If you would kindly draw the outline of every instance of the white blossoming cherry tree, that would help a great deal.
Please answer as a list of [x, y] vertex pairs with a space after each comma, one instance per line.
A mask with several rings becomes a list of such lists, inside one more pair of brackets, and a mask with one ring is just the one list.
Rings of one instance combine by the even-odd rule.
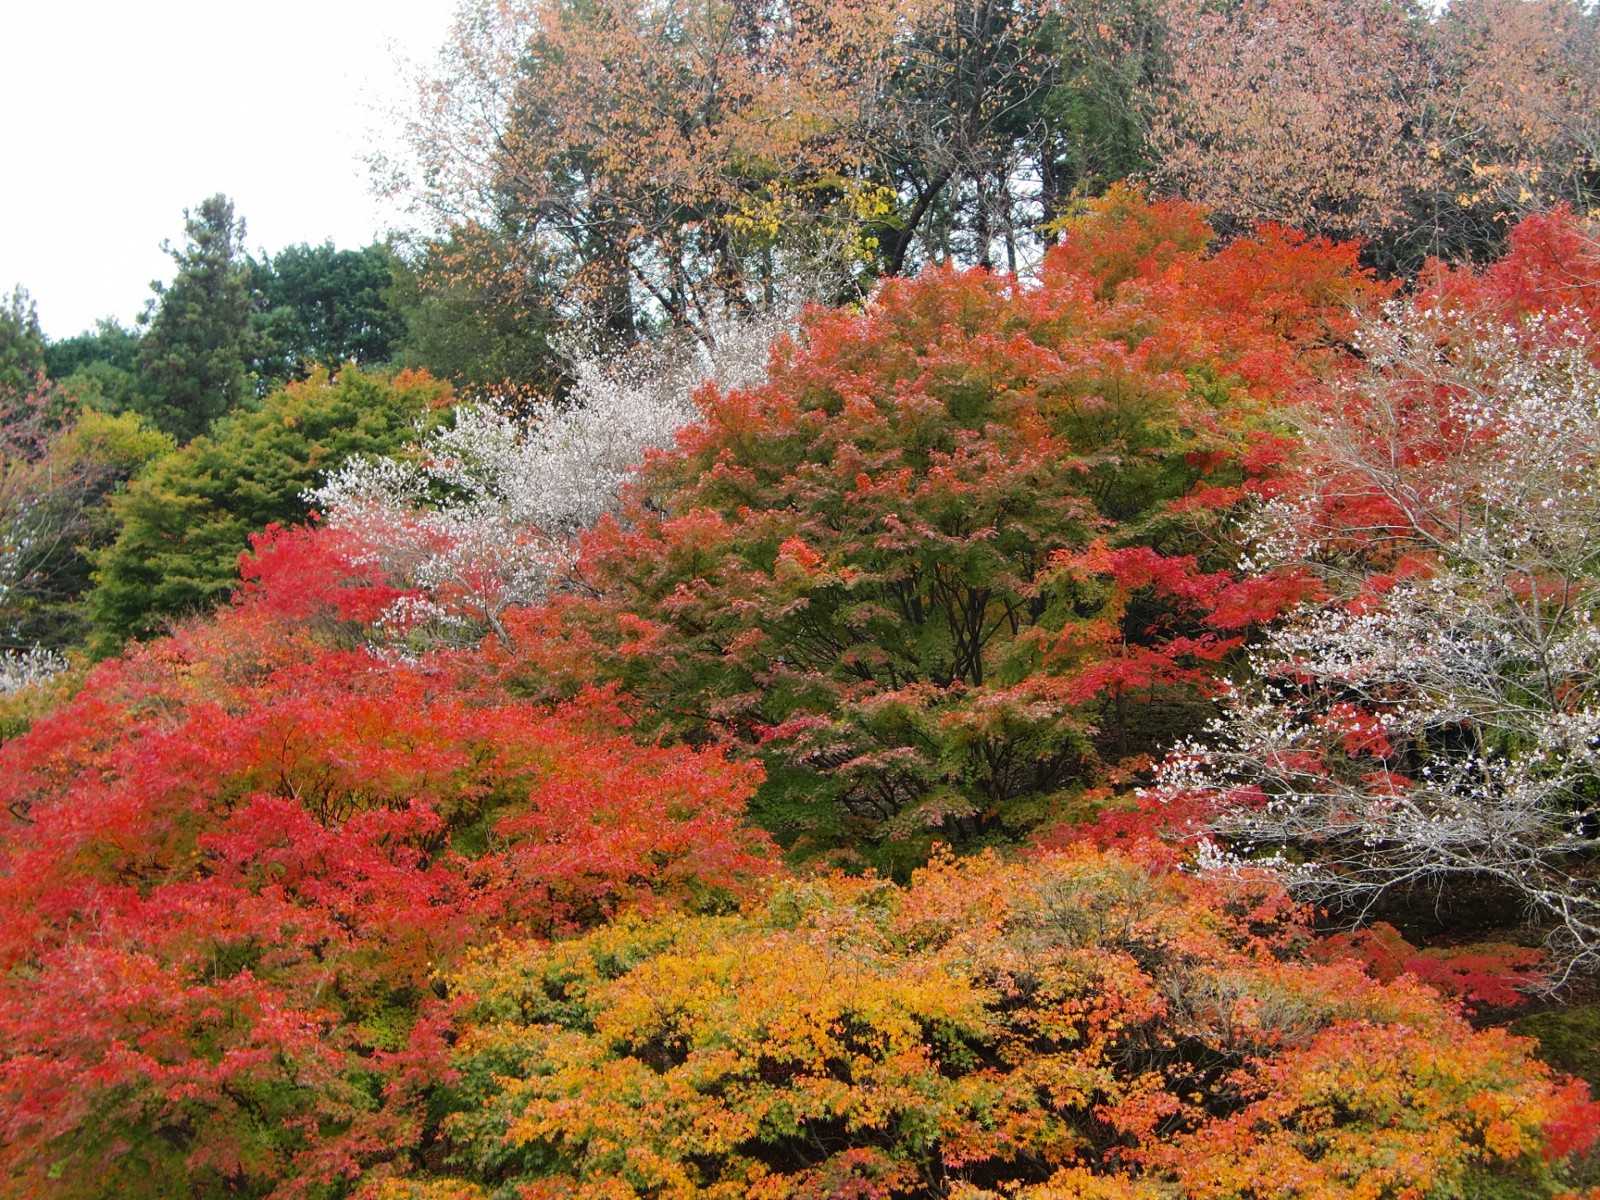
[[675, 431], [696, 417], [692, 394], [704, 382], [726, 389], [754, 384], [763, 376], [769, 345], [785, 324], [775, 319], [727, 322], [713, 339], [671, 342], [640, 350], [622, 360], [580, 362], [570, 395], [515, 418], [488, 402], [461, 405], [445, 425], [426, 433], [399, 458], [351, 459], [306, 497], [330, 527], [352, 534], [369, 562], [407, 594], [387, 610], [379, 624], [398, 641], [474, 641], [488, 631], [510, 645], [502, 616], [513, 607], [534, 604], [571, 581], [579, 532], [620, 507], [622, 488], [649, 450], [671, 447]]
[[1600, 377], [1593, 334], [1560, 313], [1505, 323], [1435, 304], [1398, 306], [1366, 330], [1362, 377], [1301, 420], [1306, 447], [1299, 491], [1267, 505], [1256, 531], [1256, 567], [1316, 571], [1327, 599], [1298, 611], [1250, 654], [1252, 681], [1230, 690], [1208, 740], [1182, 749], [1165, 766], [1156, 794], [1215, 804], [1209, 860], [1218, 867], [1271, 854], [1304, 896], [1348, 913], [1362, 911], [1396, 887], [1463, 885], [1517, 901], [1549, 933], [1551, 959], [1560, 972], [1600, 968], [1600, 593]]

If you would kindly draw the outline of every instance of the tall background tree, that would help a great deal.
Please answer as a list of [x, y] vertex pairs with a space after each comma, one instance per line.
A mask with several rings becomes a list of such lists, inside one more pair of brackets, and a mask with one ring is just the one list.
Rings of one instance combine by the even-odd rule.
[[1585, 212], [1600, 198], [1600, 8], [1572, 0], [1453, 0], [1439, 16], [1438, 33], [1445, 77], [1451, 81], [1452, 146], [1442, 148], [1456, 183], [1458, 207], [1478, 216], [1519, 213], [1563, 202]]
[[136, 411], [140, 408], [141, 380], [138, 373], [139, 329], [127, 329], [114, 319], [98, 321], [93, 329], [68, 338], [50, 342], [44, 350], [46, 372], [50, 378], [95, 406], [110, 412]]
[[414, 170], [395, 179], [434, 216], [436, 253], [424, 278], [452, 287], [508, 267], [511, 278], [539, 280], [561, 318], [628, 342], [661, 323], [699, 327], [717, 305], [755, 306], [815, 295], [835, 301], [876, 279], [947, 261], [1033, 270], [1067, 204], [1137, 173], [1163, 193], [1205, 203], [1229, 232], [1267, 220], [1368, 243], [1368, 260], [1393, 271], [1417, 266], [1427, 254], [1493, 256], [1516, 215], [1564, 200], [1583, 210], [1594, 201], [1600, 117], [1600, 15], [1578, 0], [1468, 0], [1440, 8], [1401, 0], [1258, 0], [1219, 6], [1196, 0], [910, 0], [800, 0], [765, 6], [722, 0], [647, 5], [626, 0], [534, 0], [518, 5], [468, 4], [410, 129]]
[[771, 6], [704, 0], [669, 6], [606, 0], [464, 9], [439, 79], [432, 82], [411, 134], [424, 198], [459, 251], [440, 262], [450, 279], [511, 265], [510, 278], [550, 277], [565, 317], [597, 337], [628, 345], [657, 323], [706, 329], [722, 310], [775, 301], [784, 282], [778, 258], [802, 250], [821, 227], [864, 201], [851, 185], [854, 115], [886, 67], [880, 54], [893, 13], [871, 4], [809, 2]]
[[1097, 191], [1142, 167], [1143, 136], [1133, 102], [1137, 85], [1154, 66], [1156, 5], [1142, 0], [962, 0], [956, 4], [901, 3], [891, 42], [881, 50], [890, 64], [881, 88], [863, 108], [855, 137], [861, 147], [864, 176], [883, 187], [890, 203], [876, 223], [877, 269], [888, 275], [912, 273], [924, 265], [951, 262], [1025, 270], [1037, 264], [1044, 242], [1038, 230], [1076, 194]]
[[334, 370], [349, 360], [368, 367], [389, 362], [404, 328], [386, 298], [392, 282], [393, 257], [381, 243], [358, 250], [337, 250], [330, 241], [317, 246], [299, 244], [248, 262], [249, 287], [258, 307], [253, 324], [256, 335], [254, 373], [263, 379], [284, 380], [304, 377], [318, 364]]
[[136, 361], [146, 392], [138, 402], [151, 421], [181, 442], [187, 442], [254, 393], [248, 371], [258, 341], [251, 327], [253, 302], [244, 250], [245, 225], [226, 196], [217, 194], [202, 202], [196, 210], [185, 212], [185, 245], [178, 249], [166, 247], [178, 269], [171, 285], [155, 284], [156, 300], [148, 329], [141, 340]]
[[[723, 312], [856, 296], [875, 279], [946, 261], [1023, 268], [1036, 264], [1046, 240], [1038, 230], [1079, 187], [1101, 188], [1140, 165], [1143, 137], [1134, 100], [1156, 60], [1155, 5], [1141, 0], [962, 0], [955, 4], [796, 0], [776, 5], [704, 0], [667, 5], [543, 0], [523, 6], [468, 5], [409, 130], [414, 169], [394, 177], [437, 221], [424, 282], [447, 289], [524, 279], [567, 326], [625, 345], [663, 324], [707, 331]], [[529, 295], [513, 295], [502, 303], [533, 314]]]
[[1273, 220], [1336, 236], [1365, 238], [1371, 259], [1391, 270], [1417, 266], [1425, 255], [1488, 257], [1500, 247], [1516, 216], [1564, 201], [1584, 211], [1597, 197], [1596, 153], [1600, 148], [1600, 15], [1578, 0], [1464, 0], [1441, 7], [1388, 0], [1252, 0], [1236, 6], [1165, 0], [1166, 70], [1139, 97], [1149, 120], [1153, 176], [1159, 188], [1206, 203], [1228, 227]]
[[387, 300], [404, 331], [393, 353], [401, 366], [427, 369], [467, 395], [525, 399], [560, 390], [566, 367], [558, 350], [558, 289], [552, 284], [549, 264], [496, 238], [484, 241], [452, 236], [442, 241], [409, 247], [395, 258]]

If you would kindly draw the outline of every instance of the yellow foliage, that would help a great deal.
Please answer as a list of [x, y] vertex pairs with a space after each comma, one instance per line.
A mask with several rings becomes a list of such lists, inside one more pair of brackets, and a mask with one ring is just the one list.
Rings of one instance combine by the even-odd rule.
[[1543, 1188], [1555, 1181], [1544, 1155], [1594, 1110], [1581, 1093], [1558, 1085], [1512, 1036], [1474, 1032], [1430, 991], [1409, 981], [1380, 985], [1350, 966], [1308, 965], [1293, 956], [1304, 935], [1264, 881], [1202, 882], [1094, 850], [1016, 860], [938, 857], [903, 890], [872, 878], [820, 878], [782, 884], [758, 910], [738, 916], [633, 920], [559, 946], [508, 944], [478, 958], [451, 986], [474, 1014], [457, 1048], [463, 1083], [447, 1130], [461, 1152], [525, 1182], [524, 1196], [723, 1198], [954, 1196], [1024, 1200], [1140, 1200], [1277, 1194], [1350, 1197], [1446, 1194], [1482, 1168]]

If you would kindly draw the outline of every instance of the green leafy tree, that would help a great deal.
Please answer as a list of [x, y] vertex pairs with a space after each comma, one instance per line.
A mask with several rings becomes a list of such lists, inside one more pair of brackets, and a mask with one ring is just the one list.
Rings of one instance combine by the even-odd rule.
[[181, 249], [166, 247], [179, 268], [171, 285], [154, 284], [158, 300], [137, 354], [137, 365], [148, 393], [141, 401], [142, 410], [154, 423], [184, 443], [207, 430], [212, 421], [240, 405], [253, 392], [248, 373], [256, 339], [251, 323], [252, 306], [249, 271], [243, 255], [244, 221], [235, 217], [232, 202], [220, 193], [202, 202], [197, 210], [185, 213], [186, 245]]
[[113, 318], [98, 321], [93, 329], [68, 338], [48, 343], [44, 350], [45, 369], [50, 378], [63, 384], [65, 389], [94, 407], [115, 413], [139, 409], [140, 379], [138, 371], [139, 332], [125, 328]]
[[45, 365], [43, 340], [34, 303], [26, 289], [17, 284], [9, 297], [0, 302], [0, 385], [22, 390], [31, 386]]
[[392, 310], [385, 297], [391, 284], [392, 256], [384, 245], [374, 244], [359, 250], [336, 250], [331, 244], [289, 246], [273, 256], [249, 263], [253, 291], [261, 298], [254, 325], [261, 337], [256, 372], [264, 379], [302, 378], [318, 364], [333, 368], [351, 360], [366, 366], [388, 362], [404, 329], [402, 318]]
[[121, 531], [100, 559], [90, 603], [96, 653], [112, 653], [125, 639], [155, 633], [172, 617], [209, 608], [228, 596], [237, 579], [237, 562], [249, 536], [271, 524], [301, 521], [308, 513], [301, 494], [352, 455], [394, 453], [409, 439], [417, 420], [448, 396], [449, 388], [424, 372], [404, 372], [392, 378], [348, 367], [334, 380], [324, 370], [267, 396], [259, 409], [236, 413], [145, 471], [113, 502]]

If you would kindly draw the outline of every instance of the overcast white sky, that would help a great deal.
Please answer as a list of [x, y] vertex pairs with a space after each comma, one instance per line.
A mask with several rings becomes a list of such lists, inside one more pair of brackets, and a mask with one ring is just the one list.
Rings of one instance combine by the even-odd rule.
[[401, 218], [373, 198], [361, 156], [393, 123], [381, 115], [405, 103], [411, 89], [396, 61], [402, 56], [426, 63], [444, 41], [456, 0], [0, 0], [0, 290], [21, 282], [35, 298], [43, 330], [53, 339], [71, 335], [110, 315], [128, 323], [144, 307], [152, 278], [170, 278], [172, 263], [159, 249], [163, 238], [182, 243], [183, 210], [219, 191], [228, 194], [245, 220], [251, 252], [331, 238], [341, 249], [363, 245]]

